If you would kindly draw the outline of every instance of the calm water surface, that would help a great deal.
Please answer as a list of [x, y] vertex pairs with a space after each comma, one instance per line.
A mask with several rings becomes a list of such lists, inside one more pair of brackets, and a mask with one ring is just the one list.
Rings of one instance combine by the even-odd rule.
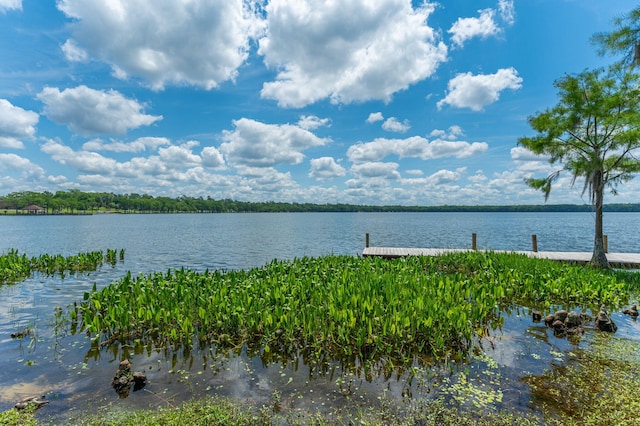
[[[15, 248], [31, 257], [46, 253], [68, 255], [110, 248], [126, 250], [124, 263], [64, 279], [37, 275], [21, 283], [0, 288], [0, 411], [9, 408], [22, 397], [45, 392], [52, 401], [42, 412], [61, 420], [88, 407], [113, 404], [113, 409], [167, 405], [166, 401], [178, 402], [192, 396], [216, 393], [268, 405], [275, 390], [281, 393], [285, 409], [314, 410], [345, 403], [345, 395], [373, 405], [382, 393], [403, 403], [409, 394], [417, 397], [430, 394], [434, 383], [425, 375], [409, 382], [406, 371], [393, 377], [367, 377], [350, 366], [332, 365], [327, 371], [305, 365], [304, 361], [268, 365], [242, 351], [234, 355], [216, 353], [215, 348], [177, 352], [121, 347], [95, 352], [85, 336], [68, 336], [56, 332], [55, 308], [78, 302], [94, 283], [100, 288], [130, 272], [137, 274], [184, 267], [195, 269], [242, 269], [260, 266], [272, 260], [332, 254], [360, 255], [368, 232], [372, 246], [460, 248], [471, 246], [471, 233], [477, 233], [478, 248], [502, 250], [530, 250], [531, 234], [537, 234], [539, 250], [592, 251], [593, 216], [587, 213], [278, 213], [256, 214], [120, 215], [16, 217], [0, 217], [0, 253]], [[498, 364], [499, 381], [506, 390], [502, 405], [526, 409], [529, 403], [527, 387], [519, 380], [524, 371], [539, 375], [561, 353], [575, 349], [577, 344], [556, 338], [544, 328], [531, 323], [527, 309], [509, 316], [496, 346], [487, 345], [487, 352]], [[640, 213], [609, 213], [605, 215], [605, 228], [611, 252], [640, 252]], [[135, 370], [145, 370], [150, 381], [146, 388], [120, 400], [109, 384], [122, 358], [131, 358]], [[621, 315], [615, 315], [619, 336], [638, 339], [638, 324]], [[28, 327], [35, 330], [34, 337], [21, 340], [10, 339], [11, 333]], [[496, 378], [480, 376], [478, 381]], [[485, 361], [476, 360], [476, 368]]]
[[[9, 217], [0, 216], [0, 252], [14, 247], [30, 255], [49, 253], [75, 254], [79, 252], [107, 248], [126, 248], [128, 268], [145, 272], [177, 267], [239, 269], [261, 266], [274, 258], [284, 259], [331, 254], [360, 254], [364, 246], [366, 233], [370, 234], [372, 246], [454, 248], [471, 247], [471, 233], [477, 233], [478, 248], [502, 250], [527, 250], [531, 248], [531, 234], [537, 234], [539, 250], [560, 251], [591, 251], [593, 244], [593, 215], [588, 213], [272, 213], [253, 214], [124, 215]], [[609, 237], [609, 247], [611, 252], [640, 252], [639, 223], [640, 213], [607, 213], [605, 217], [605, 232]]]

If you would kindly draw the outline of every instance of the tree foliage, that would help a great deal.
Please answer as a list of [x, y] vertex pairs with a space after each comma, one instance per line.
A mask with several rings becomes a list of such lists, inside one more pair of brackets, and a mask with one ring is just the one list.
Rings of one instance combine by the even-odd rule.
[[[76, 190], [52, 192], [27, 191], [11, 193], [0, 197], [0, 215], [15, 210], [19, 210], [33, 204], [46, 208], [47, 214], [87, 213], [111, 211], [121, 213], [201, 213], [258, 212], [591, 212], [591, 205], [560, 204], [538, 205], [451, 205], [425, 206], [376, 205], [330, 204], [268, 202], [252, 202], [227, 199], [214, 199], [210, 197], [156, 197], [146, 194], [121, 194], [98, 192], [84, 192]], [[620, 212], [640, 212], [640, 204], [607, 204], [604, 210]]]
[[[612, 75], [604, 76], [602, 70], [584, 72], [576, 76], [568, 76], [557, 81], [554, 85], [558, 88], [560, 101], [556, 107], [547, 110], [530, 118], [529, 123], [534, 130], [538, 132], [538, 136], [521, 138], [518, 143], [537, 154], [548, 156], [550, 163], [564, 163], [563, 169], [573, 173], [573, 183], [579, 178], [584, 178], [584, 192], [588, 192], [591, 201], [595, 202], [599, 184], [603, 184], [616, 193], [616, 186], [632, 178], [634, 173], [640, 171], [640, 163], [636, 157], [636, 150], [640, 149], [640, 90], [636, 86], [638, 75], [628, 73], [621, 76]], [[544, 179], [531, 179], [527, 182], [534, 187], [543, 190], [547, 198], [553, 182], [559, 177], [561, 171], [556, 171]]]
[[606, 259], [602, 245], [602, 212], [604, 193], [606, 187], [616, 194], [618, 185], [631, 179], [640, 169], [640, 162], [636, 156], [640, 151], [640, 92], [637, 75], [630, 72], [609, 72], [599, 69], [564, 77], [555, 82], [555, 86], [558, 90], [559, 100], [556, 106], [529, 118], [529, 123], [538, 135], [518, 139], [518, 144], [537, 154], [547, 156], [551, 164], [559, 164], [561, 168], [542, 179], [528, 179], [527, 183], [534, 188], [542, 190], [547, 200], [553, 184], [564, 170], [572, 173], [572, 185], [583, 179], [583, 194], [587, 192], [596, 212], [596, 225], [593, 263], [605, 267]]
[[627, 15], [614, 19], [613, 23], [615, 28], [613, 31], [596, 33], [592, 38], [592, 43], [597, 46], [599, 55], [604, 55], [608, 53], [615, 55], [619, 55], [623, 58], [616, 64], [620, 67], [628, 66], [635, 67], [640, 65], [640, 5], [630, 11]]

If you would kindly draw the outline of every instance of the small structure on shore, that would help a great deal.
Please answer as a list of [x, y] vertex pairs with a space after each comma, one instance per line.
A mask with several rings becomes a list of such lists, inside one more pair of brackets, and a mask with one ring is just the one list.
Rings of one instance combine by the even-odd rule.
[[44, 214], [46, 213], [46, 209], [40, 206], [33, 204], [20, 209], [21, 210], [27, 211], [28, 214]]

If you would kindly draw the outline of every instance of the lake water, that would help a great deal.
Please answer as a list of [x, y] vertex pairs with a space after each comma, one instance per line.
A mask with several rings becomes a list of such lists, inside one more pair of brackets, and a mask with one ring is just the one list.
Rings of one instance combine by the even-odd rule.
[[[71, 255], [81, 252], [111, 248], [126, 249], [127, 267], [133, 272], [162, 271], [168, 268], [185, 267], [200, 269], [243, 269], [262, 265], [274, 258], [283, 259], [331, 254], [360, 255], [365, 244], [365, 234], [369, 233], [371, 246], [450, 248], [471, 248], [471, 234], [476, 232], [478, 248], [501, 250], [531, 250], [531, 235], [536, 234], [540, 251], [592, 251], [594, 215], [587, 213], [273, 213], [237, 214], [47, 216], [33, 217], [0, 217], [0, 251], [16, 248], [32, 257], [43, 253]], [[614, 252], [640, 252], [640, 213], [607, 213], [605, 217], [605, 232], [609, 237], [609, 251]]]
[[[163, 405], [165, 401], [178, 402], [191, 396], [216, 393], [267, 404], [275, 390], [282, 394], [283, 404], [301, 410], [339, 404], [348, 385], [350, 395], [372, 404], [383, 393], [401, 401], [409, 390], [416, 396], [419, 388], [408, 389], [406, 377], [372, 382], [341, 365], [326, 374], [299, 363], [264, 366], [260, 360], [240, 353], [230, 357], [210, 349], [176, 353], [135, 348], [116, 348], [94, 352], [85, 336], [66, 336], [56, 332], [55, 307], [65, 308], [82, 297], [95, 284], [100, 288], [120, 278], [128, 271], [137, 274], [184, 267], [195, 269], [244, 269], [263, 265], [271, 260], [332, 254], [360, 255], [365, 244], [365, 234], [369, 233], [371, 246], [454, 248], [471, 248], [471, 234], [476, 232], [478, 249], [530, 250], [532, 234], [536, 234], [540, 251], [592, 251], [594, 215], [586, 213], [258, 213], [242, 214], [119, 215], [0, 217], [0, 253], [14, 248], [30, 256], [59, 253], [66, 256], [96, 250], [125, 249], [125, 261], [113, 267], [105, 266], [94, 272], [64, 278], [37, 275], [19, 284], [0, 287], [0, 411], [9, 408], [22, 397], [45, 392], [52, 401], [43, 411], [60, 419], [86, 407], [113, 404], [114, 409]], [[573, 344], [552, 336], [537, 340], [536, 336], [547, 331], [531, 325], [528, 311], [510, 317], [503, 331], [507, 343], [491, 354], [500, 364], [503, 381], [513, 376], [511, 396], [520, 394], [521, 402], [505, 396], [505, 404], [527, 406], [526, 388], [519, 379], [525, 369], [530, 372], [542, 371], [553, 358], [553, 351], [571, 350]], [[605, 228], [611, 252], [640, 252], [640, 213], [606, 213]], [[119, 361], [126, 356], [133, 360], [135, 370], [144, 370], [149, 378], [147, 388], [120, 401], [110, 385]], [[638, 324], [619, 314], [615, 319], [620, 328], [619, 336], [638, 336]], [[9, 334], [27, 327], [36, 330], [33, 337], [20, 340], [11, 339]], [[537, 353], [535, 360], [527, 358]]]

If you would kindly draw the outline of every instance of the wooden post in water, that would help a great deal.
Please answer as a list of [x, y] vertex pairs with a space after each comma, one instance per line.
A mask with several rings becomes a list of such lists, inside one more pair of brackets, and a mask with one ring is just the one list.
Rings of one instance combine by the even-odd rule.
[[477, 250], [477, 235], [476, 233], [472, 233], [472, 250]]
[[608, 253], [608, 237], [607, 235], [603, 235], [603, 240], [604, 252], [607, 253]]
[[537, 236], [536, 234], [532, 234], [532, 251], [534, 252], [538, 252]]
[[369, 246], [369, 233], [366, 233], [366, 238], [365, 247], [368, 248]]

